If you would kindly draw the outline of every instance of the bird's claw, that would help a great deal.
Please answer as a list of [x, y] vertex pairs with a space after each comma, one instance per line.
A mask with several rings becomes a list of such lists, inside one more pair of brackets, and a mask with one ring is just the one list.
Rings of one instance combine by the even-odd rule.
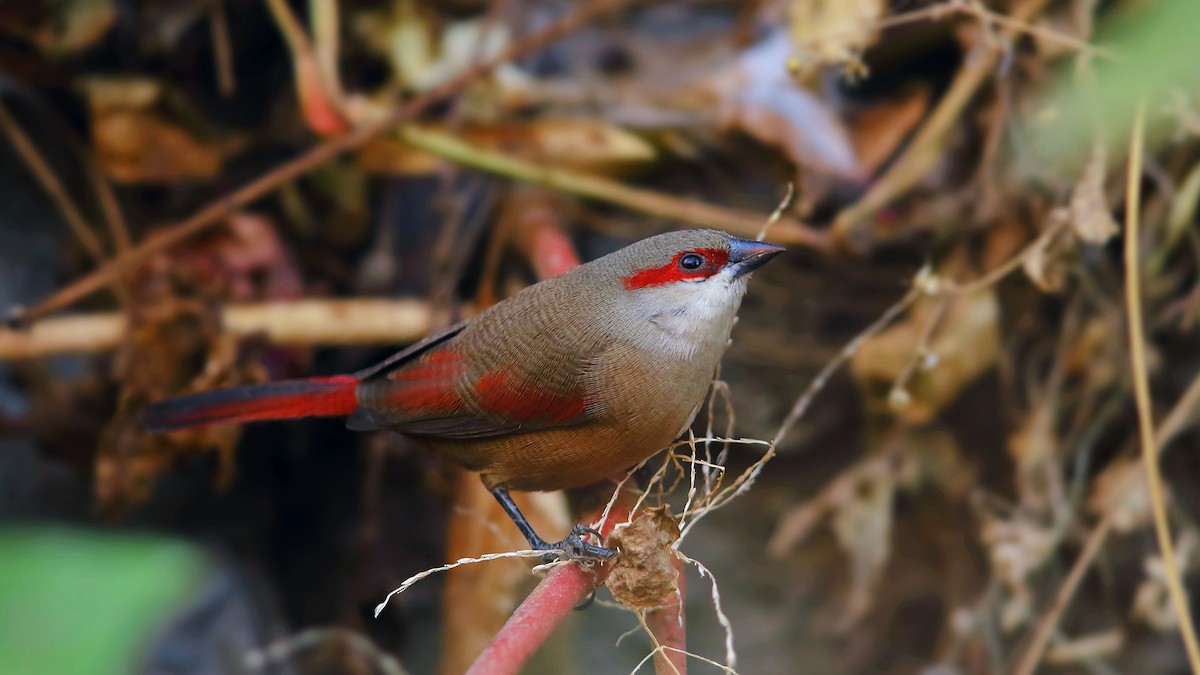
[[553, 553], [547, 553], [546, 558], [548, 562], [556, 559], [577, 560], [597, 560], [602, 561], [610, 559], [617, 554], [615, 550], [587, 543], [583, 538], [588, 535], [595, 535], [598, 539], [602, 539], [600, 533], [593, 528], [582, 525], [576, 525], [568, 536], [558, 542], [551, 544], [544, 544], [544, 549]]
[[590, 535], [595, 536], [598, 541], [603, 541], [603, 536], [599, 531], [591, 527], [581, 524], [577, 524], [572, 529], [571, 533], [568, 538], [573, 537], [578, 537], [582, 540], [585, 535]]

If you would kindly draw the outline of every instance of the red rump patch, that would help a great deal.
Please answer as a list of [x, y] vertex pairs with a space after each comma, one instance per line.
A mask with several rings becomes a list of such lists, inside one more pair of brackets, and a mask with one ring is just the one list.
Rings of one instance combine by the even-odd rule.
[[[720, 271], [728, 261], [729, 255], [727, 251], [715, 248], [701, 248], [677, 253], [669, 263], [660, 267], [644, 269], [622, 279], [626, 289], [631, 290], [659, 286], [688, 279], [707, 278]], [[701, 255], [705, 262], [695, 270], [685, 270], [680, 265], [681, 258], [690, 254]]]
[[519, 421], [560, 423], [576, 419], [585, 413], [586, 403], [582, 397], [577, 395], [563, 395], [528, 386], [518, 387], [513, 385], [508, 373], [501, 371], [494, 371], [481, 376], [476, 385], [479, 405], [487, 412], [507, 417]]

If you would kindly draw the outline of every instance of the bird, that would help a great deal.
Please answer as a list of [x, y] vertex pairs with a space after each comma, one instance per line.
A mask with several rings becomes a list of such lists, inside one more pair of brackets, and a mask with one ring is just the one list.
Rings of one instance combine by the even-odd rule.
[[616, 552], [584, 541], [594, 530], [578, 524], [565, 539], [551, 544], [537, 534], [511, 498], [509, 491], [551, 491], [593, 484], [628, 470], [669, 445], [689, 428], [704, 399], [729, 340], [750, 274], [785, 249], [762, 241], [737, 238], [718, 230], [683, 230], [651, 236], [525, 288], [472, 317], [434, 333], [377, 364], [352, 374], [275, 381], [184, 395], [148, 404], [142, 411], [142, 426], [153, 433], [208, 425], [346, 415], [349, 429], [393, 431], [476, 473], [534, 549], [575, 557], [608, 558]]

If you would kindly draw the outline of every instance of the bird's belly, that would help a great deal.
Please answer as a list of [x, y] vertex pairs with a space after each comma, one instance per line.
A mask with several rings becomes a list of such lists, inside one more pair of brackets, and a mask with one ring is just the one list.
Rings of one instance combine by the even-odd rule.
[[481, 442], [469, 453], [483, 460], [477, 468], [488, 488], [499, 486], [525, 491], [549, 491], [591, 484], [621, 474], [668, 445], [679, 428], [664, 433], [659, 429], [646, 429], [634, 424], [584, 425], [579, 427], [547, 430]]

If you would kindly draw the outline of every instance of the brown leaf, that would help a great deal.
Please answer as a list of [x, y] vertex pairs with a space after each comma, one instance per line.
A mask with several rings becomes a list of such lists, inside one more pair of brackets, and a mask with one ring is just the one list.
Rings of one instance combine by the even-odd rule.
[[648, 509], [639, 514], [629, 526], [617, 529], [607, 538], [606, 545], [621, 550], [607, 581], [607, 586], [617, 600], [631, 609], [637, 610], [662, 606], [678, 591], [677, 572], [672, 563], [674, 551], [671, 545], [680, 537], [680, 530], [668, 507], [664, 506]]
[[854, 115], [851, 123], [853, 147], [861, 168], [865, 173], [873, 173], [894, 153], [924, 117], [930, 98], [930, 87], [920, 84], [908, 88], [900, 97], [892, 101], [875, 104]]
[[[382, 11], [364, 11], [352, 25], [356, 34], [368, 49], [389, 63], [398, 86], [409, 90], [424, 91], [441, 85], [481, 60], [494, 58], [511, 43], [511, 34], [505, 23], [489, 21], [485, 16], [445, 23], [438, 23], [435, 15], [410, 2], [390, 3], [390, 9]], [[533, 79], [513, 63], [503, 63], [488, 75], [478, 80], [462, 101], [467, 118], [479, 119], [526, 103]]]
[[[1144, 578], [1136, 590], [1131, 611], [1132, 619], [1143, 621], [1160, 632], [1173, 632], [1178, 624], [1178, 615], [1172, 602], [1168, 588], [1166, 570], [1161, 556], [1153, 555], [1143, 559]], [[1177, 562], [1182, 575], [1195, 565], [1197, 549], [1200, 544], [1200, 539], [1195, 528], [1187, 528], [1182, 531], [1175, 543]]]
[[865, 465], [855, 480], [846, 482], [840, 487], [844, 492], [837, 500], [839, 505], [832, 514], [831, 525], [841, 547], [848, 554], [850, 565], [850, 589], [846, 607], [839, 623], [844, 630], [850, 628], [870, 610], [877, 581], [891, 553], [890, 543], [893, 521], [893, 501], [897, 483], [897, 472], [893, 467], [900, 458], [899, 465], [905, 464], [899, 456], [886, 456]]
[[[1000, 349], [997, 302], [993, 290], [985, 290], [947, 300], [936, 298], [921, 301], [904, 320], [866, 341], [852, 359], [851, 369], [861, 389], [872, 397], [875, 404], [880, 405], [886, 400], [890, 408], [903, 419], [915, 423], [925, 423], [934, 417], [966, 387], [995, 364]], [[902, 389], [896, 389], [897, 382], [920, 347], [920, 337], [928, 321], [934, 320], [937, 306], [941, 301], [948, 304], [929, 342], [927, 355], [917, 354], [918, 362], [914, 372]]]
[[86, 81], [84, 87], [90, 110], [92, 139], [101, 168], [114, 179], [126, 183], [165, 183], [213, 178], [221, 168], [226, 149], [219, 144], [200, 140], [181, 124], [167, 118], [157, 105], [163, 95], [163, 86], [151, 80], [131, 78], [94, 78]]
[[980, 534], [980, 538], [987, 551], [992, 570], [1007, 592], [1007, 596], [1001, 604], [1000, 626], [1007, 633], [1025, 623], [1031, 616], [1033, 594], [1028, 584], [1029, 576], [1044, 565], [1054, 551], [1059, 541], [1059, 533], [1028, 518], [1019, 517], [1008, 519], [985, 513]]
[[116, 21], [117, 13], [114, 0], [62, 0], [55, 2], [37, 2], [29, 1], [17, 3], [0, 3], [5, 5], [0, 13], [0, 31], [33, 43], [42, 52], [52, 57], [63, 58], [77, 54], [91, 47], [103, 37]]
[[1072, 231], [1084, 242], [1092, 244], [1103, 244], [1116, 234], [1119, 228], [1110, 211], [1104, 191], [1104, 184], [1106, 169], [1106, 151], [1103, 144], [1097, 142], [1082, 176], [1073, 191], [1069, 202], [1070, 222]]
[[865, 69], [858, 56], [873, 39], [876, 32], [874, 27], [887, 8], [885, 0], [791, 0], [788, 6], [788, 20], [791, 37], [796, 46], [796, 66], [806, 72], [811, 72], [824, 65], [841, 65], [856, 74], [865, 74]]
[[[1078, 241], [1070, 230], [1060, 229], [1057, 233], [1044, 240], [1024, 261], [1023, 269], [1029, 279], [1043, 291], [1049, 293], [1056, 292], [1062, 288]], [[1046, 227], [1057, 227], [1063, 218], [1069, 218], [1067, 209], [1055, 209], [1049, 216]]]
[[[96, 458], [94, 483], [98, 499], [103, 508], [115, 511], [146, 499], [158, 475], [181, 456], [216, 451], [221, 459], [217, 484], [227, 485], [232, 477], [234, 449], [243, 429], [228, 425], [189, 429], [166, 434], [147, 434], [141, 427], [140, 412], [144, 404], [178, 392], [181, 383], [190, 381], [190, 389], [197, 391], [263, 380], [266, 376], [255, 363], [240, 360], [237, 337], [220, 333], [218, 313], [210, 304], [159, 297], [131, 313], [130, 327], [116, 353], [113, 369], [121, 387], [116, 414], [103, 435]], [[199, 374], [193, 377], [196, 361], [204, 363]], [[156, 262], [167, 264], [165, 256]]]
[[1112, 512], [1114, 530], [1120, 532], [1131, 532], [1147, 525], [1150, 521], [1150, 504], [1145, 471], [1139, 459], [1122, 459], [1109, 464], [1093, 481], [1087, 503], [1088, 511], [1099, 517]]
[[718, 123], [721, 127], [739, 129], [766, 144], [779, 147], [796, 165], [826, 176], [857, 180], [863, 173], [842, 121], [820, 98], [797, 84], [787, 71], [786, 65], [791, 46], [785, 33], [778, 31], [765, 40], [741, 53], [732, 65], [716, 73], [704, 87], [717, 109]]

